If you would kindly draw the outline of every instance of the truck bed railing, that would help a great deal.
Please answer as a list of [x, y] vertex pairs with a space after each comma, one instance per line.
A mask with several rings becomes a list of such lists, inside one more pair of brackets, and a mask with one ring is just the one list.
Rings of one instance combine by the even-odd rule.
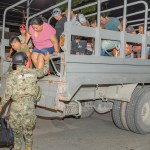
[[[26, 25], [28, 27], [29, 24], [29, 20], [31, 20], [33, 18], [54, 9], [55, 8], [63, 5], [67, 3], [68, 3], [68, 11], [71, 8], [71, 6], [69, 6], [69, 5], [71, 5], [71, 1], [70, 0], [64, 0], [63, 2], [61, 2], [42, 11], [35, 14], [31, 16], [28, 19], [27, 18]], [[70, 16], [70, 14], [69, 13], [68, 14]], [[69, 11], [68, 12], [69, 12]], [[69, 17], [68, 18], [69, 18]]]
[[[120, 55], [121, 58], [125, 58], [125, 46], [126, 42], [141, 43], [142, 43], [142, 54], [141, 58], [146, 58], [146, 57], [147, 37], [145, 33], [145, 35], [137, 36], [139, 35], [131, 35], [126, 33], [125, 30], [126, 19], [127, 13], [126, 15], [127, 10], [127, 6], [131, 6], [139, 4], [144, 4], [145, 8], [145, 19], [144, 30], [146, 34], [147, 29], [148, 8], [148, 4], [146, 2], [142, 1], [135, 2], [128, 4], [127, 5], [127, 0], [124, 0], [124, 4], [125, 5], [113, 8], [112, 7], [111, 11], [113, 10], [119, 9], [124, 7], [123, 27], [123, 31], [121, 32], [116, 32], [112, 31], [102, 30], [99, 28], [100, 24], [100, 19], [96, 20], [98, 21], [98, 28], [94, 30], [96, 30], [96, 32], [91, 29], [90, 29], [87, 27], [77, 27], [73, 26], [71, 27], [67, 26], [67, 40], [67, 44], [69, 44], [67, 47], [67, 49], [71, 50], [71, 44], [68, 42], [71, 40], [71, 36], [74, 35], [85, 36], [89, 37], [93, 37], [92, 31], [95, 35], [95, 55], [100, 56], [101, 50], [101, 40], [104, 39], [113, 40], [117, 40], [121, 42], [121, 46]], [[101, 5], [100, 0], [98, 0], [98, 18], [100, 18], [100, 11]], [[129, 15], [133, 15], [136, 13], [131, 13], [133, 14], [129, 14]], [[105, 11], [110, 11], [110, 9], [108, 10]], [[71, 29], [73, 28], [74, 30]], [[92, 36], [89, 36], [90, 35]]]
[[[112, 31], [100, 29], [100, 30], [97, 28], [93, 28], [80, 26], [72, 25], [68, 23], [67, 23], [65, 27], [67, 30], [67, 36], [70, 32], [70, 36], [72, 35], [88, 37], [95, 38], [96, 40], [97, 36], [97, 33], [100, 32], [101, 39], [114, 40], [121, 41], [122, 36], [123, 32]], [[128, 33], [124, 33], [125, 39], [126, 42], [137, 43], [143, 43], [143, 41], [144, 35], [140, 35], [136, 34], [138, 35]], [[146, 39], [147, 37], [147, 42], [144, 43], [149, 44], [150, 44], [150, 37], [147, 36]], [[73, 29], [75, 30], [68, 30], [70, 29], [74, 28]], [[100, 46], [98, 50], [99, 52], [100, 50]], [[68, 39], [68, 41], [67, 44], [69, 41]], [[69, 49], [71, 49], [70, 47]]]
[[5, 9], [3, 16], [3, 26], [2, 35], [2, 39], [4, 39], [5, 27], [6, 19], [6, 15], [7, 11], [25, 2], [29, 0], [22, 0], [12, 5]]
[[[67, 32], [67, 49], [69, 48], [70, 51], [71, 47], [71, 35], [78, 35], [82, 36], [95, 38], [95, 44], [96, 42], [95, 49], [96, 47], [95, 54], [96, 56], [100, 56], [101, 50], [101, 41], [102, 39], [115, 40], [121, 41], [121, 47], [120, 56], [121, 58], [125, 58], [125, 43], [128, 42], [138, 43], [142, 43], [142, 58], [145, 58], [145, 51], [148, 43], [149, 45], [150, 43], [150, 38], [145, 35], [140, 35], [142, 36], [129, 34], [125, 32], [125, 18], [131, 16], [136, 15], [140, 13], [145, 13], [145, 17], [141, 20], [144, 21], [145, 19], [145, 32], [146, 34], [148, 15], [148, 6], [146, 2], [140, 0], [140, 1], [135, 2], [127, 4], [127, 0], [124, 0], [124, 5], [109, 9], [102, 11], [101, 10], [101, 3], [104, 2], [109, 1], [107, 0], [98, 0], [98, 2], [96, 2], [79, 7], [74, 9], [75, 10], [77, 10], [92, 6], [97, 4], [98, 12], [93, 14], [96, 15], [97, 13], [97, 18], [98, 26], [100, 26], [100, 14], [104, 12], [112, 11], [118, 9], [124, 8], [124, 31], [120, 32], [102, 30], [98, 27], [94, 29], [89, 27], [84, 27], [80, 26], [80, 27], [77, 26], [71, 26], [69, 23], [70, 19], [71, 4], [71, 0], [66, 0], [64, 1], [59, 3], [55, 5], [40, 12], [29, 17], [28, 18], [26, 23], [27, 25], [29, 24], [29, 20], [35, 17], [51, 10], [55, 8], [65, 4], [68, 3], [68, 17], [67, 21], [69, 21], [66, 23], [67, 29], [66, 34]], [[145, 10], [144, 10], [129, 14], [126, 14], [126, 7], [129, 6], [137, 5], [138, 4], [142, 4], [145, 6]], [[14, 7], [23, 3], [27, 1], [30, 2], [27, 0], [21, 0], [21, 1], [11, 6], [6, 9], [5, 10], [3, 17], [3, 29], [2, 40], [3, 38], [4, 40], [4, 35], [5, 23], [6, 19], [5, 19], [7, 11]], [[4, 55], [5, 52], [3, 51], [6, 44], [3, 44], [3, 40], [2, 41], [1, 46], [2, 44], [1, 52], [1, 56], [5, 56]], [[92, 14], [88, 15], [86, 17], [94, 15]], [[131, 21], [131, 23], [134, 23], [136, 21]], [[72, 31], [72, 27], [75, 29], [73, 30]], [[121, 15], [119, 18], [122, 17]]]

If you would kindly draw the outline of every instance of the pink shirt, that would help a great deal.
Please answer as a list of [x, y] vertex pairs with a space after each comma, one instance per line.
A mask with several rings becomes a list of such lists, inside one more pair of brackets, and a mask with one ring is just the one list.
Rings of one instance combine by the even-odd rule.
[[53, 47], [53, 45], [50, 39], [52, 35], [56, 34], [56, 30], [50, 25], [48, 23], [44, 23], [43, 25], [43, 29], [41, 33], [40, 33], [38, 37], [35, 37], [35, 32], [31, 25], [30, 24], [29, 31], [30, 32], [32, 39], [33, 43], [36, 48], [40, 50], [44, 48], [48, 48]]

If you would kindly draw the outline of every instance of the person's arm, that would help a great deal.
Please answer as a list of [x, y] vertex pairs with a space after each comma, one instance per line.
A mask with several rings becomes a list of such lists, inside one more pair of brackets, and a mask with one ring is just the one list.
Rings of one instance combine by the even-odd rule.
[[136, 31], [133, 31], [132, 34], [137, 34]]
[[131, 50], [130, 44], [126, 44], [126, 56], [131, 54], [132, 52], [132, 48]]
[[142, 50], [142, 46], [133, 46], [133, 50], [134, 52], [138, 52]]
[[123, 27], [121, 23], [118, 27], [119, 31], [123, 31]]
[[59, 52], [59, 46], [57, 38], [55, 34], [51, 36], [50, 39], [54, 46], [54, 55], [57, 55]]
[[13, 50], [14, 49], [10, 48], [9, 52], [5, 57], [6, 60], [11, 57], [11, 55], [13, 51]]
[[133, 34], [137, 34], [133, 26], [131, 26], [131, 33]]
[[21, 46], [24, 50], [25, 54], [29, 57], [30, 57], [30, 53], [31, 55], [29, 47], [26, 45], [22, 44]]
[[8, 77], [6, 83], [6, 88], [3, 96], [0, 103], [0, 113], [3, 107], [10, 99], [12, 95], [13, 91], [13, 84], [14, 86], [13, 79], [10, 77]]
[[27, 32], [26, 35], [25, 39], [25, 43], [23, 44], [28, 44], [29, 40], [30, 40], [31, 36], [29, 32]]

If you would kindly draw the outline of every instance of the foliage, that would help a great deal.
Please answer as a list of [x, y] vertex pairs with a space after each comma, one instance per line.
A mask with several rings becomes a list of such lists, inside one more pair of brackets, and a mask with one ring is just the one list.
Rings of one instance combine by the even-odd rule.
[[[87, 4], [91, 2], [88, 0], [72, 0], [72, 8], [74, 8]], [[90, 6], [92, 7], [85, 8], [80, 11], [80, 13], [85, 14], [91, 13], [96, 11], [96, 5], [94, 6]], [[67, 7], [67, 4], [60, 7], [63, 11], [66, 7]], [[63, 0], [57, 0], [57, 3], [63, 2]], [[95, 0], [91, 1], [94, 2], [95, 2]]]

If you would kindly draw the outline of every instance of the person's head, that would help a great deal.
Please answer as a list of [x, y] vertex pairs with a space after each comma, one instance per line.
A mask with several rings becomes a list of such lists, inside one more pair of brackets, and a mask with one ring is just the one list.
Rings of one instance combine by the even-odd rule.
[[26, 25], [25, 24], [21, 24], [19, 28], [21, 35], [25, 36], [26, 32]]
[[105, 23], [106, 25], [109, 20], [108, 14], [107, 13], [103, 13], [103, 15], [102, 13], [100, 18], [101, 24], [105, 25]]
[[97, 27], [97, 23], [96, 20], [92, 20], [90, 23], [90, 26], [94, 28]]
[[144, 34], [144, 24], [140, 24], [142, 25], [139, 25], [138, 29], [139, 31], [139, 33]]
[[[121, 21], [121, 25], [123, 26], [123, 18]], [[126, 18], [126, 25], [127, 27], [128, 20]]]
[[30, 23], [30, 24], [35, 31], [40, 32], [43, 30], [43, 23], [44, 23], [41, 17], [36, 17], [32, 19]]
[[[70, 15], [70, 19], [71, 19], [76, 15], [72, 9], [71, 11]], [[65, 12], [66, 17], [68, 17], [68, 7], [67, 9], [66, 7]]]
[[48, 23], [48, 20], [42, 15], [38, 16], [42, 19], [43, 23], [46, 22], [44, 23]]
[[16, 36], [14, 37], [12, 37], [9, 42], [12, 48], [17, 51], [18, 50], [21, 48], [21, 43], [20, 39]]
[[26, 65], [26, 64], [28, 60], [28, 59], [27, 55], [23, 52], [18, 52], [14, 54], [12, 60], [12, 65]]
[[60, 8], [55, 8], [52, 12], [52, 18], [53, 16], [56, 20], [60, 20], [62, 17], [62, 12]]

